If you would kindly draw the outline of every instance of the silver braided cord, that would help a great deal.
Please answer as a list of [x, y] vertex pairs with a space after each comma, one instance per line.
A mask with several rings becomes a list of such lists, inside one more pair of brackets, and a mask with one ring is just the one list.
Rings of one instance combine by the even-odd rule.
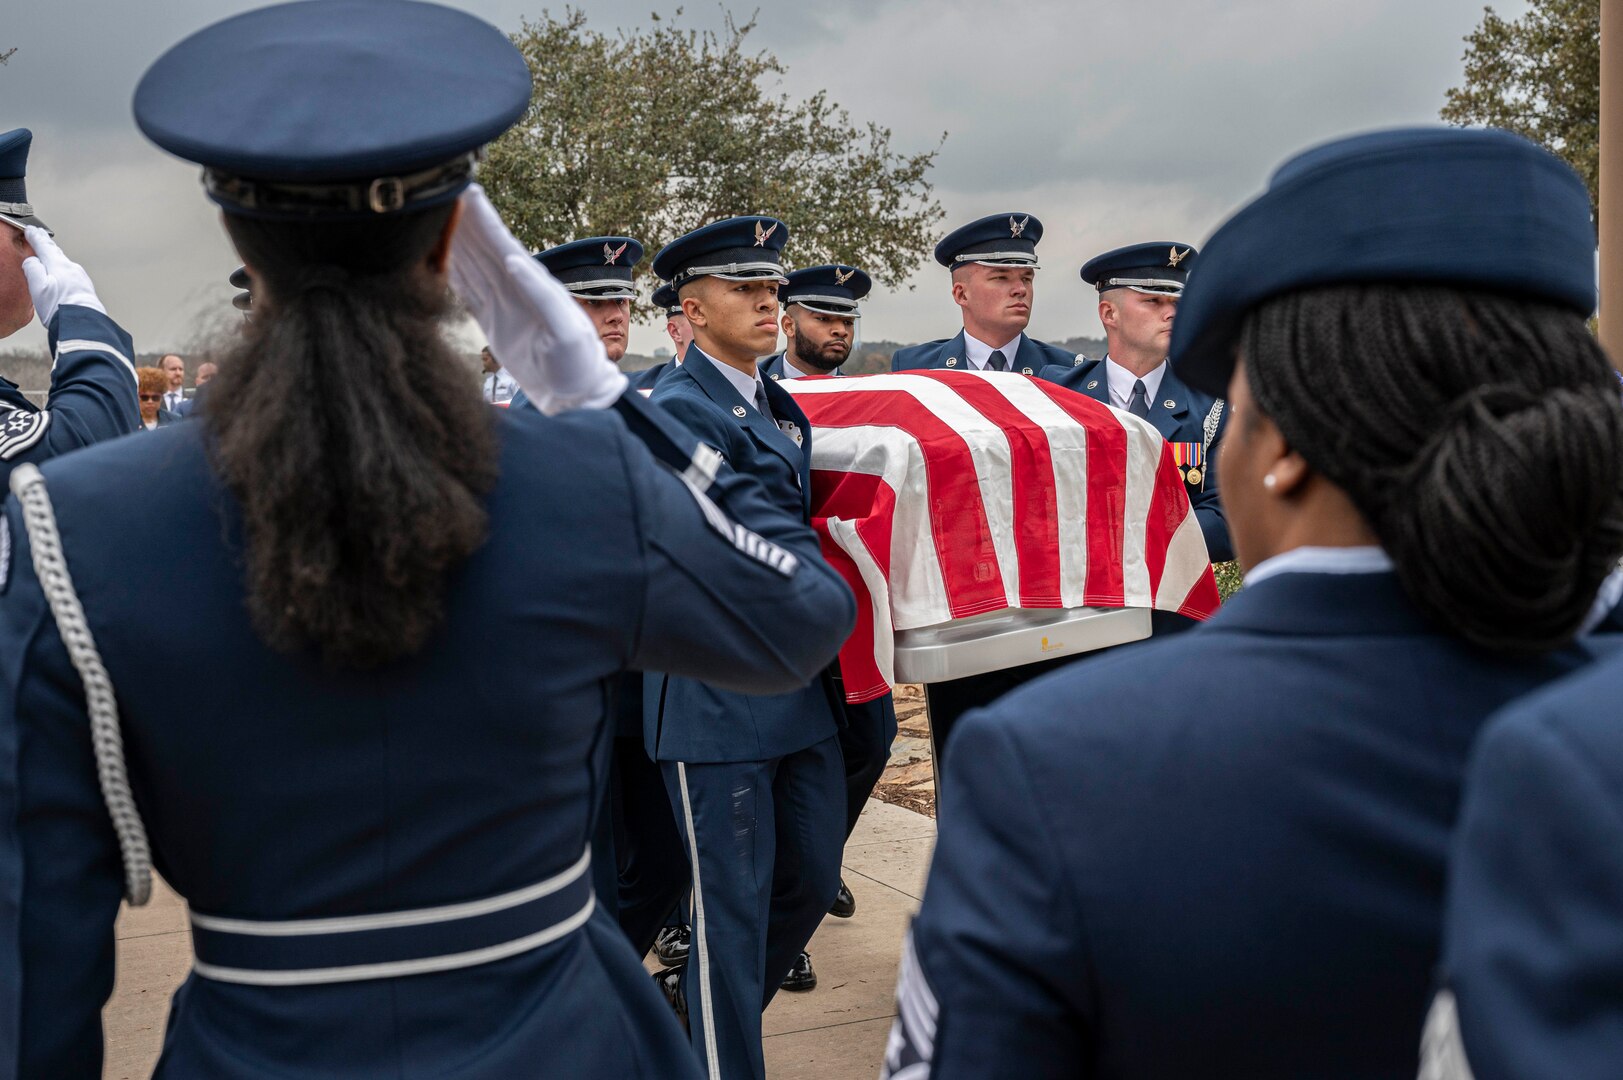
[[33, 566], [71, 661], [84, 686], [99, 784], [116, 834], [125, 878], [125, 897], [132, 906], [142, 906], [150, 900], [152, 868], [149, 842], [128, 781], [116, 701], [111, 680], [102, 662], [66, 563], [54, 514], [40, 469], [25, 463], [14, 470], [9, 484], [20, 505], [31, 548]]

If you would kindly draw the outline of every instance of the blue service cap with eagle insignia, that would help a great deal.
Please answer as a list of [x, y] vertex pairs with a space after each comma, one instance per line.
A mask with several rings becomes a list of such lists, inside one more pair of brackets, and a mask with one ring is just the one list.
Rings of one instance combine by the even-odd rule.
[[949, 269], [971, 263], [992, 266], [1016, 266], [1038, 268], [1035, 248], [1043, 233], [1042, 223], [1033, 215], [1017, 212], [987, 216], [954, 230], [937, 244], [933, 252], [936, 261]]
[[658, 308], [664, 311], [668, 318], [684, 314], [676, 290], [670, 284], [666, 283], [661, 285], [652, 293], [652, 303]]
[[633, 272], [644, 251], [643, 245], [635, 239], [617, 236], [588, 238], [560, 245], [538, 253], [534, 257], [569, 291], [583, 297], [597, 299], [633, 299], [639, 295], [633, 283]]
[[1587, 188], [1571, 167], [1530, 141], [1500, 130], [1425, 127], [1381, 131], [1337, 140], [1291, 158], [1274, 173], [1266, 191], [1234, 214], [1205, 244], [1200, 267], [1183, 294], [1170, 345], [1171, 366], [1186, 383], [1215, 396], [1225, 393], [1235, 365], [1234, 346], [1247, 312], [1263, 301], [1289, 291], [1342, 283], [1432, 283], [1501, 290], [1519, 296], [1544, 298], [1587, 316], [1596, 305], [1595, 234]]
[[713, 276], [732, 281], [771, 280], [786, 282], [780, 255], [788, 237], [788, 226], [778, 219], [764, 216], [745, 216], [717, 221], [688, 233], [669, 243], [656, 254], [653, 263], [655, 273], [679, 291], [683, 285], [703, 276]]
[[531, 95], [531, 76], [522, 55], [502, 31], [469, 14], [418, 0], [324, 0], [267, 6], [217, 22], [174, 45], [146, 71], [134, 95], [136, 125], [159, 147], [203, 166], [207, 194], [229, 214], [287, 220], [358, 218], [423, 209], [453, 201], [473, 178], [477, 151], [512, 125], [525, 111]]
[[1190, 269], [1198, 254], [1192, 245], [1160, 241], [1132, 245], [1115, 249], [1096, 256], [1083, 265], [1080, 272], [1081, 279], [1102, 293], [1114, 288], [1128, 288], [1141, 293], [1178, 297], [1182, 294], [1188, 279]]
[[18, 128], [0, 135], [0, 219], [18, 227], [30, 226], [48, 228], [35, 214], [32, 206], [28, 201], [25, 182], [27, 160], [32, 140], [32, 132], [26, 128]]
[[859, 269], [842, 264], [810, 267], [794, 271], [787, 275], [787, 282], [779, 291], [780, 300], [784, 305], [797, 304], [812, 311], [830, 315], [854, 318], [861, 318], [859, 302], [868, 295], [872, 286], [871, 277]]

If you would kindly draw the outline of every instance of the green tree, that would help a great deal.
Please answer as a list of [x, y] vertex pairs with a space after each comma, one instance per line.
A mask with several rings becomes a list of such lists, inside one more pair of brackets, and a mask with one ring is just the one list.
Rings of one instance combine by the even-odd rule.
[[1534, 0], [1523, 18], [1508, 22], [1487, 6], [1481, 23], [1466, 39], [1463, 86], [1450, 89], [1440, 117], [1450, 123], [1491, 125], [1522, 134], [1566, 159], [1587, 182], [1593, 206], [1598, 204], [1599, 150], [1599, 0]]
[[768, 214], [786, 220], [792, 232], [786, 255], [792, 266], [838, 261], [863, 267], [880, 283], [895, 286], [907, 279], [933, 240], [933, 227], [943, 214], [925, 177], [940, 148], [909, 155], [892, 150], [890, 130], [873, 123], [858, 125], [822, 91], [802, 102], [769, 89], [786, 68], [771, 53], [745, 48], [754, 21], [738, 26], [729, 16], [724, 33], [699, 32], [654, 15], [650, 26], [609, 35], [587, 28], [584, 13], [569, 8], [560, 19], [547, 13], [512, 36], [534, 74], [535, 95], [526, 116], [490, 148], [480, 176], [496, 206], [520, 240], [538, 249], [582, 236], [623, 234], [641, 238], [653, 253], [662, 243], [710, 221], [741, 214]]

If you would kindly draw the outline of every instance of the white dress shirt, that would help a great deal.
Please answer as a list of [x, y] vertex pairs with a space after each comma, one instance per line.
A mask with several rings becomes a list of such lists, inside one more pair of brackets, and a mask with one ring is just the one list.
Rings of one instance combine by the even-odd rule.
[[1138, 376], [1116, 362], [1107, 355], [1104, 360], [1111, 405], [1124, 410], [1128, 409], [1135, 382], [1141, 378], [1146, 388], [1146, 404], [1153, 409], [1157, 400], [1157, 394], [1167, 367], [1167, 361], [1163, 360], [1161, 364], [1143, 376]]
[[745, 403], [752, 408], [757, 408], [757, 389], [763, 385], [758, 370], [749, 375], [711, 356], [695, 344], [694, 349], [714, 366], [722, 374], [744, 399]]
[[985, 370], [991, 353], [995, 350], [1003, 353], [1006, 363], [1004, 371], [1016, 371], [1016, 357], [1023, 334], [1018, 334], [1003, 346], [994, 346], [986, 344], [965, 331], [965, 340], [966, 362], [971, 370]]
[[505, 368], [498, 368], [497, 372], [483, 374], [483, 397], [488, 403], [497, 404], [511, 401], [518, 389], [516, 382]]
[[1393, 562], [1384, 550], [1376, 546], [1331, 547], [1305, 546], [1284, 552], [1260, 563], [1243, 576], [1246, 586], [1254, 585], [1268, 578], [1287, 573], [1360, 574], [1389, 572], [1393, 570]]

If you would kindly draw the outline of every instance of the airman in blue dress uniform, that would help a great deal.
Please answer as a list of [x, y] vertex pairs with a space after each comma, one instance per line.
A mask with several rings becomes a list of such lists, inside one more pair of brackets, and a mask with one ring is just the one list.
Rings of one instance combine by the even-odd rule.
[[1224, 402], [1188, 386], [1170, 368], [1166, 360], [1176, 308], [1198, 254], [1192, 245], [1157, 241], [1115, 249], [1090, 259], [1081, 269], [1082, 281], [1098, 289], [1100, 318], [1106, 333], [1109, 353], [1098, 361], [1078, 356], [1072, 364], [1044, 369], [1040, 376], [1150, 421], [1171, 445], [1211, 558], [1216, 563], [1234, 558], [1218, 496], [1217, 479], [1212, 465], [1226, 421]]
[[[1245, 587], [1207, 624], [1060, 670], [963, 719], [946, 767], [933, 865], [904, 956], [886, 1075], [937, 1080], [1064, 1077], [1327, 1078], [1413, 1075], [1421, 1025], [1441, 947], [1446, 860], [1469, 753], [1494, 711], [1594, 659], [1593, 639], [1578, 637], [1598, 588], [1623, 548], [1623, 427], [1608, 363], [1584, 324], [1594, 302], [1594, 237], [1584, 183], [1548, 152], [1501, 131], [1425, 128], [1353, 137], [1295, 157], [1208, 242], [1173, 327], [1172, 368], [1190, 386], [1229, 401], [1235, 417], [1218, 465]], [[1402, 387], [1401, 394], [1361, 394], [1366, 384]]]
[[[644, 253], [643, 245], [632, 237], [588, 237], [538, 252], [534, 258], [575, 296], [597, 328], [609, 359], [617, 364], [627, 351], [630, 305], [639, 295], [634, 283], [634, 269]], [[629, 375], [634, 388], [646, 388], [652, 385], [648, 370]], [[511, 401], [509, 408], [534, 408], [521, 390]]]
[[41, 408], [29, 400], [15, 383], [0, 376], [0, 481], [21, 463], [37, 463], [78, 448], [135, 431], [140, 422], [131, 338], [106, 312], [87, 273], [64, 254], [29, 202], [26, 189], [26, 166], [33, 133], [21, 127], [0, 135], [0, 339], [10, 336], [37, 315], [47, 332], [53, 364], [47, 407]]
[[[159, 146], [195, 161], [263, 295], [273, 298], [211, 388], [219, 412], [15, 473], [1, 528], [14, 553], [0, 579], [0, 1073], [87, 1080], [101, 1075], [100, 1011], [113, 986], [114, 928], [121, 893], [144, 902], [154, 866], [189, 904], [195, 963], [172, 1003], [158, 1077], [445, 1076], [697, 1077], [685, 1036], [611, 917], [594, 905], [587, 846], [602, 790], [612, 682], [621, 670], [662, 670], [745, 693], [780, 693], [818, 676], [854, 619], [851, 593], [821, 559], [814, 532], [625, 385], [578, 307], [509, 234], [472, 178], [478, 149], [523, 115], [532, 86], [524, 59], [502, 32], [468, 15], [429, 3], [334, 0], [252, 10], [195, 33], [154, 63], [135, 94], [136, 122]], [[448, 280], [547, 416], [516, 417], [487, 407], [435, 332]], [[131, 574], [130, 551], [177, 553]], [[321, 381], [312, 407], [304, 373]]]
[[[838, 689], [822, 675], [785, 694], [753, 695], [677, 674], [648, 683], [648, 751], [662, 765], [692, 869], [692, 946], [680, 979], [694, 1047], [711, 1080], [765, 1077], [759, 1018], [836, 896], [846, 814], [844, 772], [837, 734], [841, 709]], [[757, 359], [775, 344], [778, 328], [778, 285], [785, 280], [780, 256], [789, 228], [776, 218], [753, 216], [715, 222], [675, 240], [656, 255], [653, 269], [676, 289], [696, 335], [681, 365], [659, 379], [652, 397], [737, 470], [759, 479], [782, 512], [809, 520], [811, 430], [793, 396], [757, 371]]]
[[1616, 721], [1623, 694], [1623, 661], [1615, 656], [1509, 708], [1487, 726], [1473, 755], [1451, 855], [1442, 966], [1444, 988], [1434, 1003], [1424, 1043], [1422, 1080], [1531, 1080], [1543, 1077], [1601, 1077], [1614, 1075], [1623, 1059], [1623, 822], [1623, 729]]
[[[812, 375], [843, 376], [842, 365], [848, 360], [856, 339], [856, 326], [861, 317], [860, 305], [873, 286], [869, 275], [854, 266], [829, 264], [792, 271], [778, 293], [784, 309], [781, 326], [788, 342], [787, 349], [760, 362], [761, 376], [774, 382]], [[848, 840], [885, 767], [897, 730], [893, 695], [889, 693], [866, 703], [844, 705], [845, 723], [839, 735], [846, 776], [846, 836]], [[808, 956], [802, 953], [783, 988], [797, 990], [815, 988], [817, 978]], [[830, 915], [847, 919], [856, 913], [856, 898], [842, 878]]]
[[1033, 307], [1035, 272], [1039, 267], [1035, 249], [1043, 234], [1042, 222], [1028, 213], [1017, 212], [987, 216], [951, 232], [935, 246], [935, 260], [950, 270], [952, 298], [962, 310], [963, 328], [956, 336], [898, 350], [892, 357], [892, 371], [931, 369], [1012, 371], [1028, 375], [1040, 375], [1044, 368], [1054, 365], [1070, 366], [1075, 355], [1025, 335]]

